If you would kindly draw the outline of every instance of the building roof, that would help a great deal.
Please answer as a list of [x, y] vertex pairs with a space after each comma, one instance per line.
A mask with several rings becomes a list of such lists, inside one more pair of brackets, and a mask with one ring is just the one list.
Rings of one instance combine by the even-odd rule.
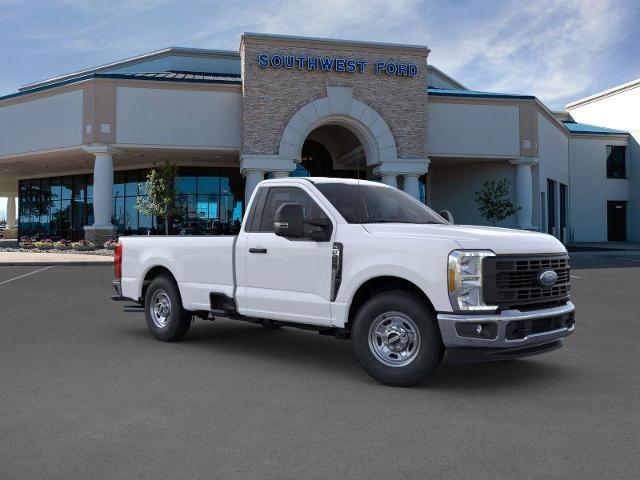
[[439, 76], [446, 81], [454, 85], [460, 89], [467, 90], [467, 88], [462, 84], [440, 69], [429, 63], [428, 68], [429, 73]]
[[240, 74], [217, 73], [203, 72], [196, 72], [171, 70], [163, 72], [138, 72], [123, 74], [97, 74], [98, 78], [108, 76], [112, 78], [114, 75], [118, 78], [128, 78], [152, 80], [179, 81], [209, 82], [216, 83], [234, 83], [241, 84], [241, 78]]
[[428, 95], [445, 96], [474, 97], [475, 98], [503, 98], [522, 99], [533, 100], [537, 97], [529, 95], [516, 94], [489, 92], [470, 90], [447, 89], [433, 88], [428, 88]]
[[194, 83], [217, 84], [231, 84], [242, 85], [240, 75], [228, 74], [222, 74], [199, 72], [186, 72], [168, 71], [166, 72], [141, 72], [121, 74], [113, 73], [92, 73], [81, 76], [46, 84], [0, 97], [0, 101], [23, 96], [42, 91], [58, 87], [81, 82], [87, 80], [104, 78], [109, 79], [120, 79], [174, 82]]
[[567, 104], [565, 108], [569, 110], [578, 106], [582, 104], [601, 99], [602, 98], [617, 94], [630, 89], [640, 86], [640, 79], [637, 79], [614, 87], [583, 98]]
[[35, 82], [21, 86], [18, 91], [31, 90], [46, 85], [85, 76], [94, 73], [98, 73], [141, 63], [154, 59], [175, 55], [200, 56], [206, 56], [239, 59], [239, 53], [235, 51], [205, 49], [178, 47], [169, 47], [163, 49], [138, 55], [124, 59], [66, 74], [48, 79]]
[[588, 134], [611, 135], [626, 135], [630, 133], [623, 130], [618, 130], [602, 127], [571, 121], [562, 121], [572, 134]]

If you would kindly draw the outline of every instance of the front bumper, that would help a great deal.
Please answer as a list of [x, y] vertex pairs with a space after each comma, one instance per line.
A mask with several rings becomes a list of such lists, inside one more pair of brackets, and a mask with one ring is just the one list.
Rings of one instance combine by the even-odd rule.
[[460, 349], [457, 353], [469, 354], [473, 349], [481, 357], [489, 356], [499, 358], [514, 356], [534, 355], [562, 345], [561, 339], [571, 334], [575, 328], [575, 321], [574, 317], [575, 307], [572, 302], [567, 302], [565, 305], [531, 311], [509, 310], [491, 314], [467, 314], [441, 313], [437, 316], [443, 344], [455, 354], [454, 349]]

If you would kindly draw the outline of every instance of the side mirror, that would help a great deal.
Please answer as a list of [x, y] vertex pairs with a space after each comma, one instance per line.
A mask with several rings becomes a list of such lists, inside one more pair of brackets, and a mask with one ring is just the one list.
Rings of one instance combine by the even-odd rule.
[[331, 221], [327, 218], [313, 218], [305, 222], [309, 226], [314, 227], [311, 231], [307, 233], [307, 237], [315, 241], [327, 241], [331, 238], [332, 226]]
[[443, 210], [439, 213], [441, 217], [442, 217], [449, 222], [449, 223], [454, 224], [454, 220], [453, 216], [450, 211], [446, 210]]
[[278, 207], [274, 215], [274, 234], [287, 238], [299, 238], [304, 236], [304, 218], [302, 205], [294, 203], [285, 203]]

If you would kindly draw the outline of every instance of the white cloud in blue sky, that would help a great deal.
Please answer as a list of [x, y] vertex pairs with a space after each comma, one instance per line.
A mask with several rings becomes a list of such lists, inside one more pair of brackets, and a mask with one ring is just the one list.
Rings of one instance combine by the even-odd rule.
[[14, 92], [19, 85], [168, 46], [237, 49], [241, 33], [247, 31], [419, 44], [425, 44], [433, 50], [428, 60], [471, 89], [534, 94], [551, 108], [560, 108], [567, 102], [640, 76], [640, 61], [637, 54], [640, 43], [640, 2], [622, 0], [505, 1], [323, 0], [305, 1], [283, 0], [228, 1], [120, 0], [0, 0], [0, 94]]

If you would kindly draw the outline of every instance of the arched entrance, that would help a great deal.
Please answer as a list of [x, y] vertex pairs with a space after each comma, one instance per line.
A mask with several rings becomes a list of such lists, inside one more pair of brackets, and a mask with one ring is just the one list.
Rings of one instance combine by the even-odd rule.
[[351, 87], [326, 86], [327, 96], [313, 100], [304, 105], [291, 116], [281, 134], [277, 153], [242, 153], [240, 161], [241, 172], [246, 177], [245, 198], [248, 199], [258, 183], [268, 174], [276, 178], [292, 175], [297, 176], [324, 176], [378, 179], [388, 185], [401, 188], [407, 193], [417, 198], [422, 198], [419, 177], [427, 172], [429, 161], [425, 158], [398, 158], [398, 152], [393, 133], [384, 118], [370, 106], [355, 98]]
[[334, 124], [327, 124], [313, 129], [308, 135], [303, 143], [299, 162], [292, 176], [314, 176], [344, 178], [355, 178], [366, 179], [371, 176], [367, 169], [367, 162], [365, 150], [359, 138], [349, 129], [343, 126]]

